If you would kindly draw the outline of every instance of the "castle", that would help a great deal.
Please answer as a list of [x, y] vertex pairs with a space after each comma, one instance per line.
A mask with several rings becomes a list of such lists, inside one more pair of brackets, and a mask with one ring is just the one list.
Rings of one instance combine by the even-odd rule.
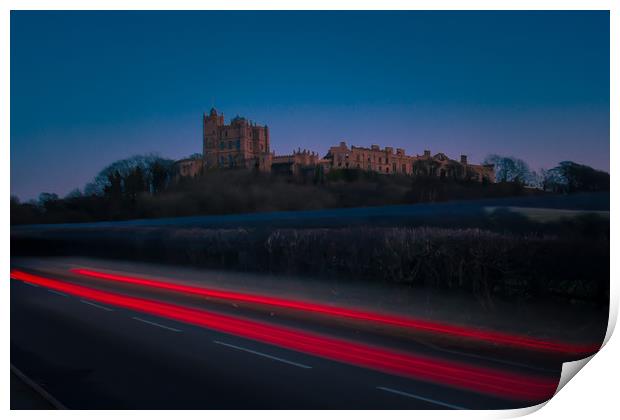
[[349, 146], [344, 142], [330, 148], [327, 154], [322, 158], [315, 152], [299, 149], [290, 155], [276, 155], [270, 148], [269, 127], [258, 125], [241, 117], [236, 117], [226, 126], [223, 114], [218, 114], [217, 110], [211, 109], [210, 114], [203, 114], [203, 153], [201, 158], [185, 159], [175, 162], [180, 176], [191, 177], [201, 174], [205, 168], [242, 168], [294, 175], [319, 169], [325, 173], [337, 169], [356, 169], [389, 175], [395, 174], [471, 180], [481, 182], [495, 182], [494, 165], [485, 165], [469, 164], [466, 155], [461, 155], [459, 160], [452, 160], [443, 153], [432, 154], [428, 149], [421, 155], [407, 155], [403, 149], [388, 147], [382, 149], [377, 145], [373, 145], [369, 148]]

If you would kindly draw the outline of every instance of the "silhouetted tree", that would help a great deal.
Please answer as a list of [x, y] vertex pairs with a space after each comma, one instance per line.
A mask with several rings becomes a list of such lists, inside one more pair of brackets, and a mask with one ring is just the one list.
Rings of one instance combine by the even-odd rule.
[[38, 201], [38, 205], [42, 208], [47, 210], [59, 199], [58, 195], [54, 193], [50, 193], [44, 192], [39, 194]]
[[122, 196], [122, 177], [118, 171], [114, 171], [113, 173], [109, 173], [107, 176], [108, 181], [107, 185], [103, 185], [104, 195], [113, 201], [119, 202]]
[[[153, 185], [153, 167], [157, 164], [157, 170], [166, 172], [166, 180], [171, 179], [173, 171], [174, 163], [172, 160], [162, 158], [156, 155], [136, 155], [129, 158], [117, 161], [109, 165], [100, 172], [91, 182], [86, 185], [85, 190], [85, 195], [103, 195], [110, 184], [110, 175], [118, 173], [124, 183], [127, 178], [133, 173], [138, 166], [142, 173], [142, 178], [151, 188]], [[157, 175], [158, 179], [157, 182], [161, 182], [162, 173]]]
[[610, 187], [610, 178], [609, 174], [603, 171], [597, 170], [591, 167], [570, 161], [563, 161], [556, 167], [547, 172], [545, 182], [545, 188], [557, 192], [569, 192], [567, 193], [578, 192], [609, 191]]
[[316, 184], [324, 184], [325, 180], [325, 176], [324, 169], [322, 165], [317, 165], [314, 172], [313, 183]]
[[141, 193], [146, 191], [146, 184], [144, 175], [141, 166], [136, 166], [129, 174], [126, 178], [124, 184], [124, 196], [128, 198], [131, 202], [135, 202], [137, 196]]
[[494, 154], [487, 156], [484, 161], [484, 164], [493, 164], [495, 168], [496, 182], [514, 182], [523, 185], [530, 185], [533, 180], [533, 174], [526, 162], [521, 159], [509, 156], [502, 156]]
[[161, 162], [155, 161], [151, 166], [151, 191], [154, 195], [163, 191], [169, 178], [170, 173], [169, 169], [165, 167]]
[[65, 195], [67, 196], [63, 197], [66, 199], [72, 199], [81, 198], [84, 196], [79, 188], [75, 188]]

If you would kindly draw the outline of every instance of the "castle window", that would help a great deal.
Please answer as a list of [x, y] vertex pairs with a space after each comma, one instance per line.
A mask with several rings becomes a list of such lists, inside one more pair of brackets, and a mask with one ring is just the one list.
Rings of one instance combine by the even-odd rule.
[[386, 173], [389, 173], [389, 167], [386, 167], [385, 170]]
[[221, 141], [220, 144], [220, 150], [223, 150], [225, 147], [225, 145], [223, 141]]
[[240, 150], [240, 140], [237, 140], [236, 143], [236, 149], [239, 150]]

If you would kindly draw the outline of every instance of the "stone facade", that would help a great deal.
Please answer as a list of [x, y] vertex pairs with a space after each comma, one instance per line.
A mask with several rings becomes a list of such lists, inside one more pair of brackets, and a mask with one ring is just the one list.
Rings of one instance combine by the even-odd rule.
[[203, 153], [204, 165], [208, 168], [255, 168], [266, 171], [270, 170], [271, 162], [269, 131], [268, 127], [257, 125], [240, 116], [232, 119], [229, 125], [224, 124], [224, 114], [218, 114], [215, 109], [211, 109], [210, 113], [203, 115]]
[[482, 182], [495, 182], [494, 165], [478, 165], [468, 163], [466, 155], [461, 155], [459, 160], [454, 160], [442, 153], [432, 155], [428, 149], [421, 155], [407, 155], [404, 149], [388, 147], [382, 149], [377, 145], [373, 145], [369, 148], [352, 146], [349, 148], [345, 142], [330, 148], [326, 156], [321, 159], [317, 153], [299, 149], [292, 154], [277, 156], [270, 149], [269, 130], [267, 126], [258, 125], [241, 117], [235, 118], [226, 126], [223, 114], [218, 114], [217, 110], [211, 109], [210, 114], [203, 114], [203, 159], [184, 159], [176, 162], [179, 175], [193, 177], [202, 173], [205, 168], [243, 168], [292, 175], [304, 175], [319, 169], [324, 173], [337, 169], [357, 169], [389, 175], [394, 174], [413, 176], [427, 176], [451, 179], [464, 179]]
[[461, 155], [460, 161], [452, 160], [442, 153], [433, 154], [427, 149], [423, 155], [410, 156], [405, 153], [404, 149], [388, 147], [382, 149], [377, 145], [373, 145], [369, 148], [352, 146], [348, 147], [344, 141], [337, 146], [331, 147], [325, 158], [330, 162], [329, 169], [358, 169], [386, 174], [400, 174], [412, 176], [432, 176], [442, 178], [465, 179], [480, 181], [495, 182], [494, 165], [479, 165], [469, 164], [466, 155]]
[[273, 155], [272, 159], [271, 170], [272, 172], [281, 174], [300, 175], [304, 173], [311, 172], [315, 169], [321, 160], [318, 154], [311, 151], [298, 149], [290, 155], [280, 155], [282, 156]]

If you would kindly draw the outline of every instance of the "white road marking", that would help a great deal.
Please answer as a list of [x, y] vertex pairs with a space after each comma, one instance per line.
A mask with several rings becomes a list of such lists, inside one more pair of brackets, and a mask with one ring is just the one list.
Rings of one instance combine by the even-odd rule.
[[18, 369], [12, 364], [10, 366], [11, 373], [15, 374], [18, 377], [29, 386], [34, 389], [37, 393], [55, 408], [61, 410], [65, 410], [68, 408], [62, 404], [51, 395], [43, 388], [31, 379]]
[[220, 345], [225, 346], [253, 354], [267, 358], [298, 367], [306, 369], [310, 369], [313, 367], [298, 363], [270, 355], [253, 350], [238, 346], [214, 340], [213, 342]]
[[27, 282], [24, 281], [23, 283], [29, 286], [38, 288], [41, 286], [38, 286], [38, 285]]
[[131, 317], [135, 320], [145, 323], [155, 326], [172, 331], [177, 332], [182, 332], [182, 330], [177, 329], [163, 325], [150, 321], [141, 318], [135, 317]]
[[388, 392], [407, 397], [438, 405], [453, 409], [459, 410], [463, 410], [467, 408], [459, 406], [432, 399], [401, 391], [390, 388], [384, 387], [377, 387], [377, 389]]
[[47, 289], [48, 292], [62, 296], [67, 297], [68, 297], [68, 295], [64, 293], [57, 291], [49, 289]]
[[101, 305], [100, 305], [84, 300], [80, 300], [80, 302], [81, 302], [106, 311], [113, 311], [115, 310]]

